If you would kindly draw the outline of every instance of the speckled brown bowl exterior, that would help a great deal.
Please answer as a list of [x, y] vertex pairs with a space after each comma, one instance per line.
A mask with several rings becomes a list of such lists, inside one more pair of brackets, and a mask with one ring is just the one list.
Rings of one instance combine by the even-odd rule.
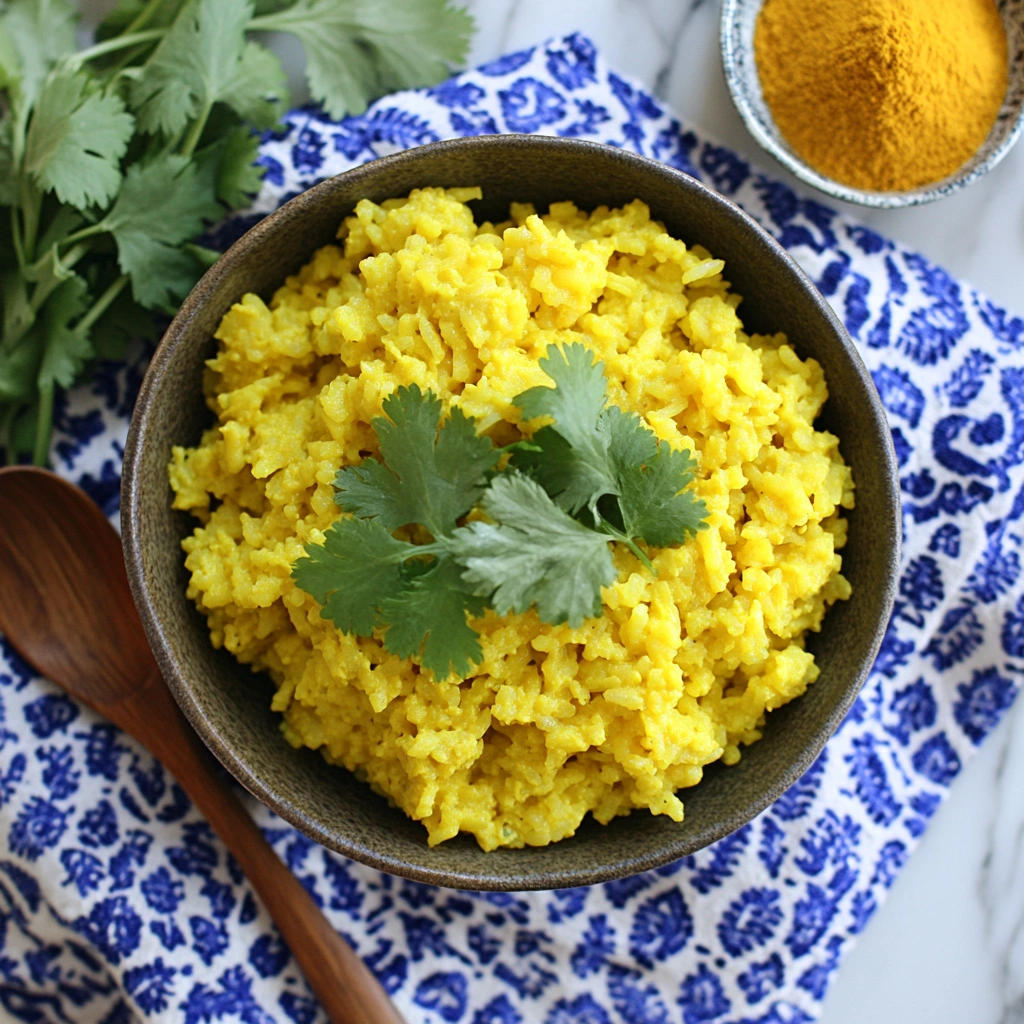
[[[866, 368], [830, 307], [783, 249], [738, 208], [700, 183], [664, 165], [609, 146], [549, 137], [506, 135], [445, 141], [388, 156], [326, 181], [290, 201], [247, 233], [207, 272], [181, 308], [155, 354], [139, 395], [125, 456], [122, 502], [124, 547], [132, 588], [157, 659], [181, 708], [213, 752], [243, 785], [290, 823], [324, 846], [388, 872], [451, 887], [499, 890], [547, 889], [590, 884], [657, 867], [705, 846], [743, 825], [790, 786], [811, 764], [852, 703], [877, 652], [892, 607], [900, 531], [896, 468], [885, 417]], [[202, 396], [203, 362], [215, 352], [214, 330], [229, 306], [250, 290], [267, 297], [320, 246], [333, 241], [338, 224], [362, 197], [380, 202], [418, 187], [482, 185], [484, 200], [474, 205], [479, 219], [502, 220], [512, 200], [531, 201], [543, 210], [552, 201], [571, 199], [585, 209], [643, 199], [676, 237], [704, 245], [726, 261], [728, 278], [744, 299], [740, 312], [748, 331], [785, 331], [799, 353], [821, 361], [832, 393], [821, 422], [841, 438], [841, 449], [857, 480], [857, 501], [842, 559], [854, 596], [829, 611], [821, 633], [808, 639], [823, 671], [804, 697], [769, 715], [763, 741], [748, 749], [737, 766], [712, 765], [699, 785], [685, 792], [686, 820], [681, 824], [640, 811], [601, 827], [588, 818], [573, 838], [545, 847], [483, 853], [468, 834], [429, 849], [425, 830], [352, 775], [328, 764], [313, 750], [294, 751], [279, 735], [279, 716], [269, 711], [272, 683], [211, 647], [205, 620], [185, 597], [187, 581], [180, 542], [196, 525], [187, 514], [172, 512], [167, 470], [172, 444], [194, 445], [212, 420]]]

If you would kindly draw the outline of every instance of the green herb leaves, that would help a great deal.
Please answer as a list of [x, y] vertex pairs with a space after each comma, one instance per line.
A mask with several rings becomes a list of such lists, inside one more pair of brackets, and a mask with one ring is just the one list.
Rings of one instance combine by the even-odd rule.
[[551, 346], [540, 364], [556, 387], [535, 387], [517, 396], [515, 402], [528, 419], [550, 415], [556, 422], [537, 431], [531, 440], [537, 451], [519, 447], [512, 453], [512, 464], [534, 475], [559, 506], [574, 514], [581, 512], [591, 526], [627, 544], [650, 569], [650, 561], [634, 542], [639, 539], [656, 548], [681, 544], [705, 526], [706, 506], [686, 489], [696, 465], [688, 453], [673, 451], [666, 441], [660, 442], [636, 415], [607, 405], [603, 367], [582, 344], [569, 344], [560, 352]]
[[255, 164], [261, 131], [275, 128], [289, 100], [279, 59], [259, 41], [261, 31], [289, 31], [304, 43], [311, 91], [337, 117], [362, 110], [370, 100], [392, 88], [434, 84], [466, 53], [471, 18], [440, 0], [120, 0], [98, 29], [95, 44], [75, 53], [76, 6], [68, 0], [8, 0], [0, 5], [0, 209], [0, 291], [0, 457], [12, 462], [29, 453], [39, 464], [48, 461], [54, 388], [71, 386], [99, 354], [116, 358], [126, 333], [135, 338], [151, 334], [155, 312], [170, 314], [218, 254], [195, 243], [197, 235], [232, 209], [246, 206], [260, 188], [264, 170]]
[[541, 428], [531, 441], [540, 451], [516, 451], [513, 456], [514, 463], [521, 468], [532, 471], [560, 506], [573, 514], [585, 506], [593, 508], [601, 494], [613, 492], [616, 488], [614, 466], [610, 456], [607, 431], [601, 421], [607, 397], [602, 365], [594, 362], [591, 353], [581, 344], [570, 344], [561, 352], [552, 346], [540, 361], [541, 368], [555, 383], [555, 388], [535, 387], [517, 396], [515, 402], [522, 410], [526, 419], [548, 416], [555, 420], [556, 426]]
[[153, 134], [160, 132], [172, 137], [201, 118], [204, 123], [215, 102], [224, 102], [246, 120], [261, 128], [273, 127], [279, 116], [285, 88], [285, 75], [276, 56], [258, 44], [246, 42], [245, 31], [254, 14], [251, 0], [197, 0], [184, 8], [145, 66], [131, 90], [132, 106], [137, 110], [141, 129]]
[[[635, 416], [607, 406], [603, 368], [582, 345], [569, 345], [561, 352], [551, 347], [542, 363], [556, 387], [530, 389], [515, 401], [530, 417], [550, 416], [555, 422], [537, 431], [531, 442], [511, 444], [506, 471], [494, 472], [502, 454], [457, 407], [443, 421], [441, 400], [415, 386], [400, 388], [384, 402], [385, 416], [373, 420], [383, 461], [370, 458], [338, 472], [336, 502], [351, 516], [337, 520], [326, 533], [324, 545], [310, 544], [292, 569], [296, 584], [323, 605], [322, 613], [343, 631], [367, 637], [380, 629], [385, 649], [401, 657], [417, 656], [439, 678], [467, 675], [482, 656], [478, 636], [466, 619], [490, 607], [500, 614], [535, 607], [542, 621], [577, 625], [602, 611], [601, 590], [616, 578], [608, 540], [625, 542], [653, 572], [649, 558], [635, 543], [638, 538], [657, 548], [681, 543], [704, 527], [705, 505], [686, 490], [696, 463], [657, 438]], [[391, 536], [394, 530], [416, 524], [430, 532], [432, 541], [417, 545]], [[488, 518], [458, 524], [474, 508]]]
[[567, 622], [573, 627], [581, 625], [584, 618], [601, 614], [600, 588], [614, 581], [615, 572], [606, 536], [585, 527], [561, 510], [538, 483], [514, 471], [498, 475], [485, 493], [481, 507], [494, 523], [474, 522], [456, 533], [452, 546], [459, 561], [467, 567], [464, 577], [478, 592], [488, 594], [490, 605], [500, 614], [525, 611], [535, 603], [541, 620], [554, 623]]
[[420, 654], [423, 666], [431, 670], [437, 679], [444, 679], [452, 672], [461, 677], [467, 676], [482, 656], [478, 635], [465, 619], [467, 614], [482, 615], [485, 603], [472, 592], [461, 577], [461, 568], [448, 554], [442, 554], [430, 571], [410, 577], [401, 593], [382, 602], [380, 611], [382, 622], [390, 623], [385, 639], [386, 648], [400, 657], [410, 657]]
[[74, 48], [76, 12], [74, 5], [68, 0], [12, 0], [5, 8], [0, 17], [0, 87], [17, 90], [19, 113], [25, 113], [38, 94], [39, 89], [50, 68], [63, 56]]
[[631, 539], [640, 538], [653, 547], [666, 547], [681, 544], [706, 526], [706, 507], [703, 501], [695, 498], [691, 491], [683, 490], [691, 481], [696, 464], [688, 452], [673, 450], [666, 441], [659, 441], [656, 456], [647, 459], [642, 467], [634, 464], [619, 467], [617, 478], [619, 484], [618, 501], [625, 535]]
[[454, 530], [457, 519], [471, 510], [482, 492], [485, 473], [496, 465], [501, 452], [494, 449], [489, 438], [477, 436], [474, 423], [456, 408], [439, 430], [441, 399], [414, 386], [400, 389], [383, 404], [387, 418], [379, 417], [373, 421], [385, 465], [368, 458], [359, 466], [341, 470], [335, 483], [339, 491], [336, 501], [345, 510], [366, 518], [378, 518], [389, 531], [414, 522], [425, 526], [436, 538]]
[[148, 308], [160, 308], [187, 294], [197, 276], [194, 257], [177, 246], [200, 232], [204, 219], [212, 219], [220, 212], [209, 184], [204, 182], [198, 166], [182, 155], [168, 154], [149, 163], [130, 166], [115, 204], [97, 227], [111, 233], [117, 243], [118, 265], [131, 278], [133, 294], [137, 302]]
[[[486, 485], [485, 474], [495, 466], [501, 454], [486, 437], [477, 436], [474, 423], [457, 409], [441, 423], [441, 399], [414, 386], [400, 389], [383, 403], [384, 416], [373, 420], [384, 462], [367, 458], [359, 466], [342, 469], [336, 477], [336, 502], [354, 517], [339, 520], [327, 532], [324, 546], [307, 545], [308, 559], [298, 560], [292, 571], [298, 585], [324, 605], [323, 614], [344, 631], [369, 636], [375, 627], [386, 628], [385, 647], [402, 658], [422, 652], [422, 663], [443, 679], [453, 670], [463, 676], [481, 656], [477, 634], [466, 622], [466, 613], [480, 614], [484, 608], [473, 587], [463, 581], [448, 545], [458, 520], [472, 509]], [[434, 544], [416, 545], [391, 537], [393, 529], [416, 523], [432, 532]]]
[[253, 20], [251, 28], [290, 33], [302, 40], [307, 59], [307, 77], [311, 95], [335, 118], [363, 111], [372, 96], [443, 79], [450, 64], [462, 62], [466, 54], [473, 23], [466, 11], [450, 6], [446, 0], [372, 0], [298, 0], [283, 9], [269, 12]]
[[62, 202], [83, 209], [93, 204], [104, 205], [116, 194], [122, 176], [118, 166], [132, 135], [134, 121], [119, 96], [98, 90], [86, 75], [63, 70], [52, 73], [36, 107], [27, 136], [24, 167], [45, 191], [53, 189]]
[[292, 572], [297, 584], [323, 605], [323, 617], [331, 619], [344, 632], [368, 637], [378, 623], [380, 604], [401, 593], [403, 588], [402, 563], [413, 554], [413, 545], [395, 539], [379, 521], [350, 518], [341, 520], [325, 533], [325, 544], [306, 546], [308, 558], [296, 562]]

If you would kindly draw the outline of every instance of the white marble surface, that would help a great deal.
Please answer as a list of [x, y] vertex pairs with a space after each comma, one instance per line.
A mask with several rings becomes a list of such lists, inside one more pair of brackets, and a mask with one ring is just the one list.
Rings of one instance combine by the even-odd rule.
[[[951, 788], [951, 794], [879, 911], [838, 973], [824, 1005], [822, 1024], [1024, 1024], [1024, 708], [1020, 701]], [[745, 130], [732, 105], [722, 76], [718, 43], [720, 0], [469, 0], [479, 26], [469, 61], [475, 64], [553, 36], [580, 29], [590, 36], [613, 66], [642, 80], [684, 117], [803, 191], [804, 187], [762, 151]], [[840, 205], [852, 215], [920, 251], [1018, 312], [1024, 311], [1024, 143], [984, 180], [949, 200], [921, 208], [892, 212]]]

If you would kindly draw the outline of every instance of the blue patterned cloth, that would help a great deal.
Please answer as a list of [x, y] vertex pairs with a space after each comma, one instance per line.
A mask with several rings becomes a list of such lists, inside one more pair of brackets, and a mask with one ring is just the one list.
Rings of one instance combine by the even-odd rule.
[[[627, 147], [691, 173], [740, 203], [788, 248], [834, 305], [863, 353], [888, 412], [901, 472], [905, 539], [897, 606], [873, 673], [850, 715], [809, 772], [773, 806], [727, 839], [663, 869], [590, 888], [522, 895], [448, 891], [391, 877], [325, 852], [255, 803], [252, 810], [283, 857], [380, 978], [411, 1024], [804, 1024], [815, 1019], [831, 974], [874, 912], [960, 770], [1014, 699], [1024, 664], [1024, 602], [1020, 554], [1024, 505], [1024, 324], [929, 262], [774, 180], [680, 121], [636, 84], [605, 68], [588, 39], [576, 35], [512, 54], [429, 90], [386, 97], [361, 116], [335, 123], [313, 108], [291, 113], [285, 130], [264, 140], [260, 158], [268, 173], [252, 215], [224, 226], [221, 241], [319, 179], [383, 154], [445, 137], [507, 131], [558, 134]], [[133, 741], [35, 675], [4, 645], [0, 660], [0, 1008], [17, 1021], [120, 1024], [131, 1021], [311, 1024], [324, 1020], [275, 930], [235, 865], [173, 780]], [[104, 366], [59, 407], [53, 462], [115, 516], [124, 439], [144, 360]]]

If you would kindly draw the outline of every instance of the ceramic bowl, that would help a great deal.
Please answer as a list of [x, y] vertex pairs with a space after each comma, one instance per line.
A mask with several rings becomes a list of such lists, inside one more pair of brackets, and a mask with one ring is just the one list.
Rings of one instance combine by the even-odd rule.
[[[666, 166], [609, 146], [551, 137], [504, 135], [446, 141], [391, 155], [332, 178], [299, 195], [252, 228], [206, 273], [182, 306], [154, 356], [139, 395], [125, 455], [122, 502], [123, 537], [130, 581], [149, 638], [172, 691], [197, 732], [241, 784], [293, 825], [324, 846], [385, 871], [442, 886], [515, 891], [578, 886], [635, 873], [687, 855], [743, 825], [784, 791], [808, 768], [855, 698], [877, 650], [891, 609], [900, 530], [895, 461], [885, 417], [869, 375], [832, 309], [783, 249], [739, 208], [695, 180]], [[205, 620], [186, 598], [187, 579], [180, 542], [196, 525], [188, 515], [172, 511], [167, 472], [172, 444], [194, 445], [212, 419], [201, 392], [204, 363], [216, 350], [212, 334], [229, 306], [250, 290], [267, 297], [321, 245], [331, 242], [339, 223], [364, 196], [379, 202], [421, 186], [482, 185], [485, 199], [475, 204], [477, 219], [504, 220], [511, 200], [531, 201], [544, 210], [551, 201], [573, 199], [582, 209], [622, 205], [640, 196], [676, 237], [704, 245], [726, 261], [729, 279], [744, 298], [742, 313], [748, 329], [759, 332], [786, 331], [798, 352], [821, 361], [832, 393], [821, 422], [838, 435], [857, 482], [857, 506], [851, 517], [843, 570], [853, 584], [853, 597], [830, 610], [821, 632], [808, 638], [823, 672], [805, 696], [770, 715], [763, 740], [748, 749], [737, 766], [712, 765], [700, 785], [685, 792], [686, 820], [681, 824], [640, 811], [602, 827], [588, 818], [574, 837], [547, 847], [483, 853], [468, 834], [430, 849], [423, 829], [348, 772], [328, 764], [313, 750], [294, 751], [282, 738], [270, 702], [273, 685], [210, 644]]]
[[[725, 78], [734, 103], [747, 128], [759, 144], [798, 178], [836, 199], [872, 207], [893, 209], [924, 204], [952, 195], [976, 181], [999, 163], [1007, 154], [1024, 130], [1024, 0], [997, 0], [1007, 33], [1009, 64], [1009, 82], [1006, 96], [996, 120], [984, 144], [964, 166], [940, 181], [909, 191], [867, 191], [838, 182], [819, 173], [793, 151], [776, 126], [762, 94], [754, 53], [754, 35], [756, 20], [765, 0], [725, 0], [722, 14], [720, 40]], [[942, 4], [951, 0], [935, 0]]]

